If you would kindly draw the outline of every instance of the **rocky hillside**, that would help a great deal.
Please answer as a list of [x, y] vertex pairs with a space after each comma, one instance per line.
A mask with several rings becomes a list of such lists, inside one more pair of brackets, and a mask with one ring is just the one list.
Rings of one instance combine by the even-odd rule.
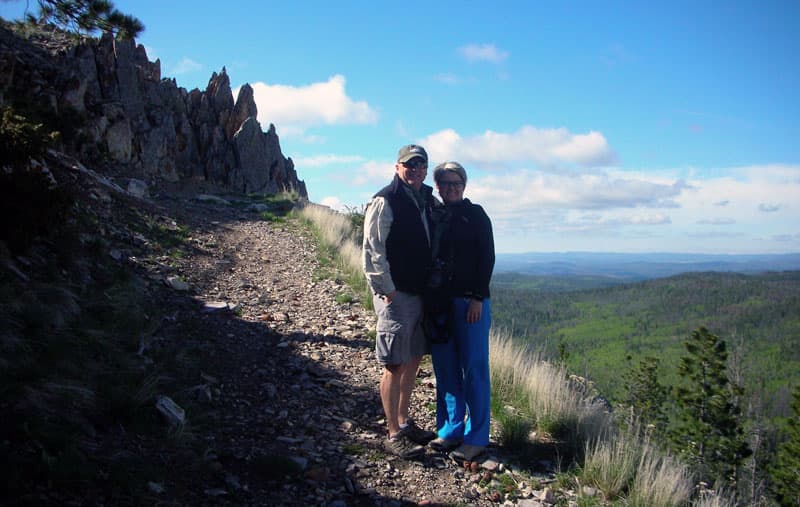
[[307, 196], [304, 182], [298, 179], [292, 160], [282, 154], [274, 125], [264, 132], [256, 118], [257, 111], [251, 87], [244, 84], [235, 102], [226, 70], [213, 74], [206, 89], [187, 91], [177, 86], [175, 79], [162, 79], [159, 61], [150, 62], [143, 47], [130, 40], [117, 40], [109, 35], [96, 39], [76, 40], [76, 36], [59, 32], [51, 27], [10, 30], [13, 26], [3, 21], [0, 25], [0, 107], [13, 106], [16, 111], [61, 133], [57, 148], [97, 171], [117, 177], [135, 178], [146, 182], [195, 180], [208, 181], [242, 193], [273, 193], [286, 190], [295, 192], [301, 197]]
[[[69, 260], [49, 241], [36, 241], [27, 255], [3, 256], [0, 274], [3, 288], [3, 381], [6, 388], [0, 403], [7, 417], [0, 426], [7, 466], [4, 498], [12, 505], [153, 505], [460, 505], [549, 505], [571, 494], [553, 489], [555, 462], [545, 454], [522, 467], [512, 450], [498, 448], [496, 440], [482, 461], [463, 465], [432, 449], [415, 461], [398, 460], [383, 452], [384, 424], [378, 391], [380, 369], [373, 357], [373, 314], [345, 295], [350, 292], [320, 253], [308, 229], [290, 216], [264, 220], [285, 213], [292, 203], [257, 200], [204, 186], [171, 188], [140, 199], [89, 170], [64, 166], [54, 177], [73, 182], [81, 211], [79, 239]], [[422, 426], [432, 427], [435, 381], [428, 361], [420, 370], [412, 414]]]
[[[496, 505], [546, 505], [575, 503], [575, 494], [555, 488], [555, 458], [548, 452], [524, 459], [497, 445], [496, 435], [481, 462], [460, 463], [430, 449], [419, 460], [401, 461], [383, 453], [384, 425], [378, 392], [380, 369], [373, 357], [373, 315], [354, 300], [304, 224], [286, 212], [304, 202], [305, 188], [280, 150], [274, 128], [262, 133], [248, 86], [233, 104], [226, 72], [214, 75], [205, 91], [186, 92], [159, 75], [158, 63], [149, 62], [142, 48], [106, 37], [74, 45], [61, 34], [18, 36], [0, 27], [0, 102], [61, 132], [57, 147], [32, 165], [47, 183], [40, 191], [13, 195], [16, 216], [43, 225], [11, 249], [6, 237], [0, 238], [0, 433], [4, 482], [0, 494], [5, 505]], [[428, 361], [420, 369], [412, 414], [421, 426], [433, 427], [435, 381]], [[300, 201], [260, 193], [294, 189]], [[39, 217], [39, 204], [53, 212]]]

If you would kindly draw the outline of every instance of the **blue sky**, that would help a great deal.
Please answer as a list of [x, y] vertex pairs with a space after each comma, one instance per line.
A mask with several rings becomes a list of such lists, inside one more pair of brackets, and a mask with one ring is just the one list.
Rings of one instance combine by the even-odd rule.
[[[623, 252], [768, 253], [800, 252], [800, 1], [749, 2], [685, 1], [639, 2], [585, 1], [427, 2], [323, 1], [214, 3], [134, 0], [113, 2], [122, 11], [138, 17], [147, 28], [138, 39], [152, 60], [160, 59], [162, 74], [188, 89], [205, 88], [212, 73], [226, 67], [235, 93], [244, 82], [254, 87], [262, 129], [275, 124], [284, 155], [291, 157], [312, 201], [341, 209], [360, 209], [392, 177], [397, 149], [407, 143], [423, 144], [433, 163], [459, 160], [470, 174], [465, 196], [484, 206], [493, 221], [498, 252], [614, 251]], [[18, 18], [26, 1], [0, 2], [0, 16]]]

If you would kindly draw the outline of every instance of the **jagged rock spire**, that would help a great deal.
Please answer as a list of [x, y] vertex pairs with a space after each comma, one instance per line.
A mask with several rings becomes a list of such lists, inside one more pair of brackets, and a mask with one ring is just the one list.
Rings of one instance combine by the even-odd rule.
[[144, 48], [131, 40], [118, 40], [108, 35], [57, 51], [43, 49], [0, 26], [0, 105], [15, 101], [46, 105], [57, 116], [76, 116], [64, 138], [63, 150], [99, 170], [108, 169], [116, 174], [154, 180], [206, 179], [238, 191], [269, 193], [284, 190], [295, 190], [303, 197], [307, 197], [305, 184], [297, 178], [292, 161], [283, 155], [274, 127], [263, 133], [259, 123], [252, 87], [243, 84], [235, 104], [226, 67], [212, 74], [205, 91], [179, 89], [174, 79], [161, 79], [160, 61], [150, 62]]

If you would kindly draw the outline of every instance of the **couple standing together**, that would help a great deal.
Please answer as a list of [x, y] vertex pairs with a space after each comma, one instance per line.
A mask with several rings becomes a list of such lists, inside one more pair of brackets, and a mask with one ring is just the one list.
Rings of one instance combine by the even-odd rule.
[[[431, 187], [423, 183], [428, 171], [428, 155], [421, 146], [408, 145], [400, 148], [392, 182], [375, 194], [366, 209], [363, 246], [363, 268], [372, 292], [377, 319], [376, 357], [384, 368], [380, 383], [380, 394], [388, 428], [385, 450], [403, 458], [412, 458], [423, 454], [426, 443], [436, 450], [451, 451], [452, 458], [471, 461], [483, 452], [489, 441], [490, 405], [489, 350], [488, 338], [491, 319], [489, 285], [495, 259], [491, 222], [483, 209], [463, 197], [468, 175], [458, 162], [445, 162], [435, 167], [433, 177], [442, 202], [435, 198]], [[419, 428], [409, 416], [409, 405], [421, 357], [431, 352], [436, 381], [436, 433]]]

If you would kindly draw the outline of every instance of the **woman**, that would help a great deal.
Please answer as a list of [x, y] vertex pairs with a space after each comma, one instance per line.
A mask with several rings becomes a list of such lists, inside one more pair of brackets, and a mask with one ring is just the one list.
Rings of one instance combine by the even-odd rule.
[[489, 285], [495, 259], [491, 222], [482, 208], [463, 197], [467, 178], [466, 171], [458, 162], [441, 163], [434, 170], [434, 182], [445, 205], [435, 218], [434, 250], [436, 258], [434, 265], [442, 267], [443, 279], [441, 286], [449, 301], [449, 332], [445, 338], [440, 335], [431, 341], [431, 352], [437, 384], [437, 438], [429, 444], [435, 449], [445, 451], [454, 450], [450, 456], [459, 460], [471, 461], [484, 452], [489, 440], [490, 405], [489, 349], [488, 338], [491, 321]]

